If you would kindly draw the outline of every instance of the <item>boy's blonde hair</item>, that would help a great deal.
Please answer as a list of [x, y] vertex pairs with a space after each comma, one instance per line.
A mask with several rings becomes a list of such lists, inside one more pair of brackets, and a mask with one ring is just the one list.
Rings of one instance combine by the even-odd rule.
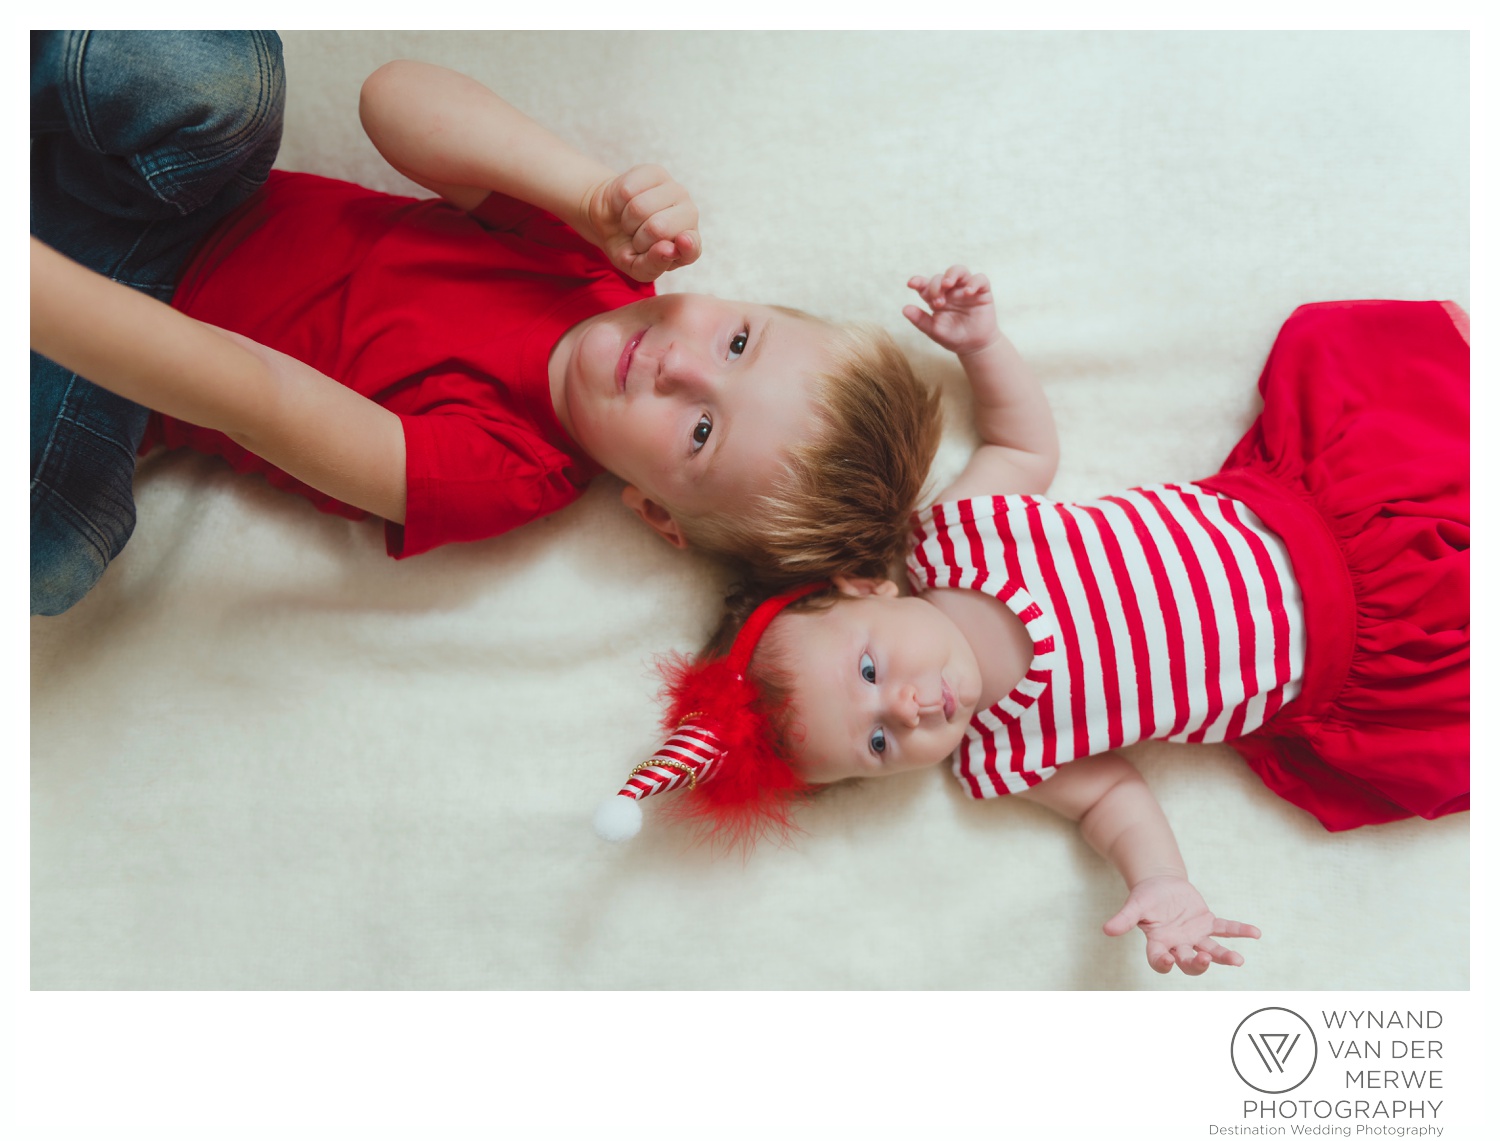
[[876, 327], [835, 326], [795, 310], [781, 310], [832, 329], [831, 364], [813, 386], [812, 401], [821, 429], [789, 451], [786, 471], [769, 493], [743, 505], [743, 510], [696, 516], [675, 516], [690, 545], [742, 560], [760, 584], [769, 587], [844, 573], [882, 578], [904, 553], [909, 516], [916, 507], [942, 435], [940, 394], [919, 380], [891, 335]]

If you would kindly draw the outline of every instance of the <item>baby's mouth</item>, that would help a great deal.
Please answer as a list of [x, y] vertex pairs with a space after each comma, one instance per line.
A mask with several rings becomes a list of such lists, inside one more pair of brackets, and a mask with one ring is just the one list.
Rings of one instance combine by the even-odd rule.
[[942, 703], [945, 720], [952, 720], [956, 707], [956, 701], [953, 693], [946, 679], [942, 679]]

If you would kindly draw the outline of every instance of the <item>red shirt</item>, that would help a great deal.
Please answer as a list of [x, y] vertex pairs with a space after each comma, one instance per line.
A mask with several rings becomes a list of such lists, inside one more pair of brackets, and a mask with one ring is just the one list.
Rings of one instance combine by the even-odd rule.
[[[493, 195], [470, 214], [440, 200], [397, 197], [318, 176], [273, 171], [264, 188], [217, 226], [195, 252], [173, 297], [174, 308], [295, 357], [398, 414], [406, 444], [407, 510], [405, 527], [387, 522], [387, 552], [400, 559], [446, 543], [487, 538], [566, 506], [601, 469], [565, 434], [552, 409], [547, 376], [547, 357], [565, 331], [587, 317], [654, 295], [654, 287], [621, 276], [599, 251], [550, 214], [502, 195]], [[154, 413], [140, 451], [161, 444], [221, 455], [238, 471], [262, 473], [274, 486], [305, 496], [321, 510], [358, 520], [368, 514], [309, 487], [218, 433]]]

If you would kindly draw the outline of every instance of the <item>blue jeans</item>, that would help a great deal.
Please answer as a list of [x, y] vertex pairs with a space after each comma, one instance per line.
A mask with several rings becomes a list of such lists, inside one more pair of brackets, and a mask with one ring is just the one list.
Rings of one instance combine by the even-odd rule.
[[[192, 249], [210, 228], [264, 183], [280, 146], [285, 89], [281, 44], [275, 32], [33, 32], [31, 36], [31, 233], [75, 260], [115, 280], [168, 302]], [[34, 352], [31, 357], [31, 613], [61, 614], [86, 594], [129, 539], [135, 524], [133, 485], [136, 453], [146, 426], [149, 410], [105, 391]]]

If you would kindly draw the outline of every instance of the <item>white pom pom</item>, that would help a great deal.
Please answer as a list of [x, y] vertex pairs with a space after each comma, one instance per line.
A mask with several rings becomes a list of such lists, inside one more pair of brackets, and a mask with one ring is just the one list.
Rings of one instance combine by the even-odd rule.
[[642, 809], [635, 799], [618, 794], [608, 798], [597, 810], [594, 817], [595, 832], [603, 839], [613, 842], [624, 842], [638, 834], [642, 826]]

